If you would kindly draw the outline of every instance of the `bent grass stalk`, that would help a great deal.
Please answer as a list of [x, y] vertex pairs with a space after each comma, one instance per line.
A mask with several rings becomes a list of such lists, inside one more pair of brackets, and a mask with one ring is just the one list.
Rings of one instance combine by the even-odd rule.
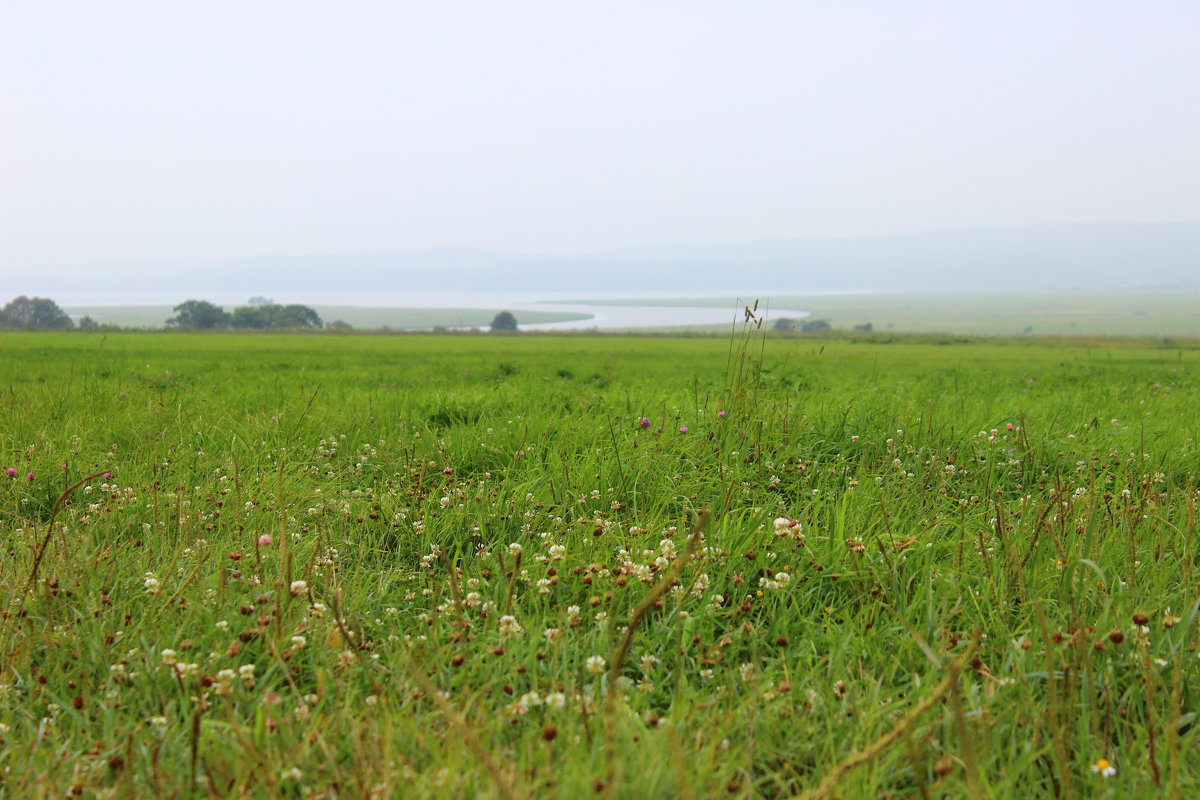
[[[908, 733], [922, 716], [936, 705], [944, 696], [956, 692], [962, 669], [974, 655], [976, 643], [972, 642], [958, 658], [951, 662], [944, 677], [934, 687], [929, 694], [910, 709], [892, 728], [869, 745], [848, 755], [829, 770], [816, 786], [797, 795], [795, 800], [820, 800], [827, 797], [845, 775], [879, 755], [897, 740]], [[981, 797], [973, 785], [973, 796]]]

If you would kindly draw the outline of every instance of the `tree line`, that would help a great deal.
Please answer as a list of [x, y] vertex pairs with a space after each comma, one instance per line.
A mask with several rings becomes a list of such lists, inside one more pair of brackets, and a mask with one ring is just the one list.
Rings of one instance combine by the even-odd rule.
[[[206, 300], [189, 299], [172, 308], [175, 315], [164, 321], [168, 328], [209, 330], [228, 329], [331, 329], [350, 330], [352, 326], [341, 320], [325, 323], [313, 308], [300, 304], [279, 304], [267, 298], [253, 297], [248, 305], [236, 307], [231, 313]], [[89, 315], [81, 318], [78, 324], [51, 299], [21, 295], [0, 309], [0, 328], [35, 330], [119, 330], [121, 326], [97, 323]], [[491, 331], [518, 331], [517, 318], [509, 310], [497, 313], [491, 324]]]
[[[297, 304], [282, 305], [260, 298], [252, 298], [252, 304], [238, 307], [230, 313], [208, 301], [200, 300], [188, 300], [174, 307], [175, 316], [164, 321], [168, 327], [191, 329], [320, 329], [326, 326], [315, 310], [308, 306]], [[119, 326], [101, 324], [86, 315], [77, 323], [51, 299], [21, 295], [0, 308], [0, 328], [34, 330], [116, 330]], [[352, 327], [340, 319], [329, 324], [330, 328], [348, 329]]]
[[[231, 313], [208, 301], [191, 299], [174, 307], [175, 316], [166, 320], [167, 327], [198, 329], [322, 329], [324, 324], [317, 312], [309, 306], [298, 304], [281, 305], [271, 302], [254, 304], [236, 307]], [[338, 321], [329, 327], [349, 327], [346, 323]]]

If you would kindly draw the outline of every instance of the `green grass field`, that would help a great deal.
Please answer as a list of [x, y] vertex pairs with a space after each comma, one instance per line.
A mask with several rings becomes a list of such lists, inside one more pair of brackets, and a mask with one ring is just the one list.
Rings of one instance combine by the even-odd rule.
[[0, 479], [0, 797], [161, 797], [1080, 798], [1195, 797], [1200, 790], [1197, 637], [1200, 351], [1132, 343], [1010, 342], [938, 346], [735, 336], [731, 339], [0, 333]]

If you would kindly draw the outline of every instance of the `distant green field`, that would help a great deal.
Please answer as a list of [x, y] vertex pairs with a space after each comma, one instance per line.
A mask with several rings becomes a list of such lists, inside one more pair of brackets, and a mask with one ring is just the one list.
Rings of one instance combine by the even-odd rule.
[[1200, 351], [1134, 342], [1060, 342], [1037, 338], [943, 346], [764, 337], [747, 331], [728, 338], [0, 333], [0, 797], [501, 798], [1186, 798], [1200, 795], [1196, 601], [1200, 578]]
[[[1125, 291], [1080, 290], [1056, 292], [1002, 291], [936, 291], [810, 295], [781, 295], [759, 298], [749, 295], [740, 299], [751, 304], [758, 298], [769, 316], [770, 307], [810, 310], [813, 318], [828, 319], [834, 327], [844, 329], [870, 322], [876, 331], [919, 332], [942, 332], [991, 335], [1165, 335], [1200, 336], [1200, 291], [1131, 290]], [[586, 301], [599, 305], [643, 305], [733, 307], [738, 297]]]
[[[356, 328], [373, 329], [385, 328], [404, 329], [463, 326], [487, 327], [501, 309], [445, 308], [381, 308], [354, 306], [313, 305], [312, 307], [325, 322], [341, 320]], [[91, 316], [97, 323], [152, 328], [165, 326], [165, 321], [175, 315], [171, 306], [69, 306], [63, 310], [76, 317]], [[544, 311], [524, 311], [516, 314], [519, 323], [570, 321], [588, 319], [590, 315], [548, 310]]]

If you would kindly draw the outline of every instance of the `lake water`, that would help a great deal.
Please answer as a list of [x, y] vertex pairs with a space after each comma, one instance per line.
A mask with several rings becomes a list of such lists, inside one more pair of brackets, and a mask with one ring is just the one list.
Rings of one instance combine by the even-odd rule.
[[[726, 324], [743, 321], [742, 307], [706, 307], [594, 305], [588, 300], [699, 298], [738, 294], [734, 292], [709, 291], [701, 293], [673, 292], [641, 292], [637, 293], [597, 292], [572, 294], [568, 297], [511, 292], [313, 293], [279, 294], [272, 299], [280, 303], [298, 303], [316, 306], [355, 306], [379, 308], [473, 308], [510, 310], [519, 320], [521, 311], [559, 311], [591, 315], [585, 320], [519, 325], [521, 330], [576, 330]], [[149, 305], [174, 305], [180, 302], [179, 295], [156, 292], [138, 293], [88, 292], [58, 292], [54, 299], [62, 306]], [[214, 292], [204, 298], [227, 308], [247, 303], [245, 295]], [[797, 309], [771, 309], [767, 319], [807, 317], [809, 312]], [[764, 303], [771, 293], [744, 294], [749, 305], [760, 298]], [[581, 301], [563, 304], [562, 299]], [[793, 290], [785, 293], [794, 296], [799, 293]]]

